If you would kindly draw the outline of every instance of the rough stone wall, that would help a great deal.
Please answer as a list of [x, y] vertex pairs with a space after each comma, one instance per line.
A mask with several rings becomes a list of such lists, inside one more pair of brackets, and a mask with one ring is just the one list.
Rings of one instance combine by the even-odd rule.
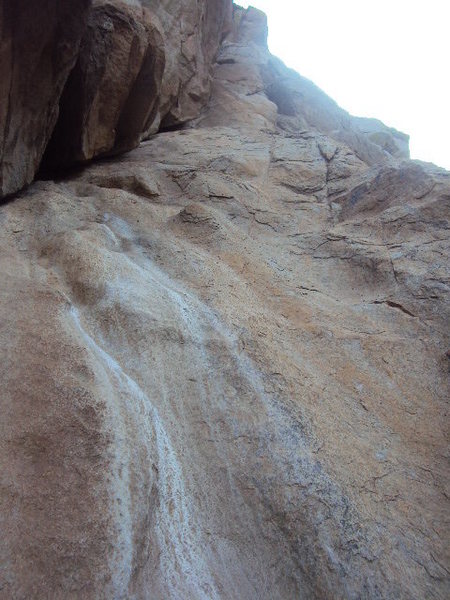
[[140, 6], [132, 6], [121, 0], [100, 0], [95, 2], [89, 16], [88, 26], [82, 41], [76, 64], [69, 77], [60, 102], [60, 115], [45, 157], [45, 167], [66, 166], [88, 161], [95, 157], [119, 153], [137, 146], [145, 129], [152, 126], [158, 112], [165, 61], [164, 37], [151, 14]]
[[138, 145], [141, 139], [157, 131], [162, 121], [165, 126], [180, 124], [198, 116], [209, 99], [212, 63], [231, 20], [231, 0], [197, 0], [159, 2], [131, 0], [100, 0], [75, 2], [68, 0], [53, 3], [4, 0], [0, 6], [2, 30], [0, 109], [0, 197], [16, 192], [33, 180], [48, 144], [43, 170], [70, 166], [98, 157], [130, 150]]
[[[159, 129], [179, 126], [202, 115], [211, 95], [211, 73], [220, 48], [222, 65], [237, 59], [226, 55], [232, 47], [237, 56], [251, 47], [252, 58], [241, 56], [244, 65], [252, 64], [254, 82], [277, 107], [279, 114], [278, 125], [294, 131], [308, 126], [326, 133], [356, 149], [358, 157], [373, 164], [385, 161], [388, 154], [399, 158], [408, 156], [407, 137], [386, 127], [378, 121], [351, 117], [308, 80], [289, 70], [267, 51], [267, 24], [265, 16], [255, 9], [244, 10], [232, 5], [231, 0], [208, 0], [183, 2], [172, 0], [98, 0], [75, 3], [65, 0], [57, 5], [19, 2], [5, 0], [1, 5], [3, 27], [0, 71], [2, 75], [1, 104], [3, 128], [0, 137], [0, 196], [10, 195], [30, 183], [39, 167], [45, 150], [43, 170], [47, 171], [130, 150]], [[241, 45], [220, 44], [228, 35], [228, 41], [239, 39]]]
[[172, 0], [142, 0], [143, 5], [149, 7], [159, 19], [164, 32], [167, 45], [167, 59], [161, 95], [160, 118], [164, 126], [173, 126], [195, 118], [209, 99], [211, 78], [211, 67], [223, 38], [231, 25], [232, 0], [210, 0], [199, 2], [179, 2]]
[[[265, 49], [266, 21], [260, 13], [236, 10], [233, 30], [222, 44], [213, 71], [212, 94], [204, 112], [186, 128], [158, 133], [129, 153], [89, 164], [55, 181], [37, 181], [0, 210], [0, 598], [110, 599], [321, 599], [446, 600], [448, 596], [448, 445], [449, 243], [450, 174], [435, 166], [397, 158], [393, 146], [371, 142], [372, 125], [357, 126], [316, 89], [291, 103], [287, 91], [275, 98], [267, 82], [292, 77]], [[294, 78], [293, 87], [303, 93], [303, 82]], [[350, 130], [333, 126], [345, 121]]]
[[58, 102], [68, 76], [75, 63], [88, 12], [90, 0], [39, 0], [31, 2], [27, 0], [2, 0], [0, 7], [0, 197], [13, 193], [32, 181], [58, 117]]

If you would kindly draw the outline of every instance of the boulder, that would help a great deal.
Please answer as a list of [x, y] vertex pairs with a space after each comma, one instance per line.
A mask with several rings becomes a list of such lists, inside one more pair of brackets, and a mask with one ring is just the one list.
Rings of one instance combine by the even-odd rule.
[[4, 100], [1, 106], [2, 138], [0, 197], [15, 192], [31, 181], [39, 167], [45, 150], [45, 156], [41, 166], [44, 173], [100, 157], [126, 151], [137, 146], [141, 140], [163, 127], [177, 126], [198, 116], [208, 101], [211, 87], [211, 68], [222, 39], [231, 26], [231, 0], [220, 0], [183, 2], [143, 0], [94, 0], [85, 29], [89, 0], [84, 0], [73, 7], [74, 2], [64, 0], [53, 11], [48, 4], [41, 10], [36, 4], [6, 2], [2, 4], [4, 30], [0, 68], [4, 74], [0, 94]]
[[3, 0], [0, 4], [1, 37], [0, 42], [0, 198], [13, 193], [32, 181], [52, 132], [58, 116], [60, 97], [69, 74], [77, 59], [79, 44], [85, 28], [90, 0], [39, 0], [31, 2], [27, 0]]
[[96, 0], [89, 15], [88, 27], [82, 41], [77, 62], [68, 80], [61, 98], [59, 119], [47, 150], [44, 162], [45, 168], [65, 166], [90, 160], [95, 157], [126, 151], [138, 145], [143, 131], [151, 129], [158, 113], [161, 84], [165, 58], [163, 38], [155, 18], [144, 7], [120, 0]]

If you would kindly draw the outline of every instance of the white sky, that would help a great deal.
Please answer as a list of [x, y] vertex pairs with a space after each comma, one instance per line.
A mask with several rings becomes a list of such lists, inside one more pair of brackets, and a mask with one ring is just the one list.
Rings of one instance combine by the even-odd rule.
[[236, 0], [239, 5], [258, 7], [268, 14], [270, 51], [292, 68], [315, 83], [349, 112], [358, 116], [374, 117], [410, 135], [411, 157], [435, 163], [450, 170], [450, 0], [254, 0], [247, 2]]

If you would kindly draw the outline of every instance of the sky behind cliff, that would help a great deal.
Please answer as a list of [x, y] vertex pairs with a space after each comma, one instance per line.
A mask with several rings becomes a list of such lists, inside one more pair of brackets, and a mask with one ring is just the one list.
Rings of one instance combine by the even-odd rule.
[[349, 112], [358, 116], [374, 117], [410, 135], [411, 157], [433, 162], [450, 170], [450, 80], [447, 63], [450, 53], [450, 36], [447, 29], [450, 19], [450, 2], [446, 0], [332, 0], [317, 0], [310, 2], [299, 0], [253, 0], [253, 2], [237, 2], [246, 7], [250, 5], [262, 9], [269, 17], [269, 49], [288, 65], [315, 83]]

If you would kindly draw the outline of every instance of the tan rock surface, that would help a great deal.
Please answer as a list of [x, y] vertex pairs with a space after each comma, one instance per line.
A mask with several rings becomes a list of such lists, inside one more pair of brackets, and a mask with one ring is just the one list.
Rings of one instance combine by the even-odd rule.
[[[317, 130], [351, 147], [359, 158], [370, 164], [377, 164], [388, 161], [392, 155], [398, 158], [409, 158], [408, 136], [387, 127], [378, 120], [355, 118], [339, 107], [335, 102], [309, 80], [288, 68], [278, 59], [270, 54], [267, 49], [267, 21], [265, 15], [259, 10], [252, 8], [245, 10], [239, 7], [234, 7], [234, 17], [232, 29], [218, 56], [218, 67], [215, 74], [216, 86], [229, 90], [231, 82], [234, 93], [249, 95], [261, 93], [275, 104], [278, 110], [278, 125], [288, 132], [294, 133], [302, 129]], [[231, 115], [233, 110], [228, 98], [223, 108]], [[250, 105], [254, 103], [255, 98], [249, 98]], [[250, 67], [250, 78], [245, 71]]]
[[249, 34], [251, 21], [263, 22], [250, 11], [244, 36], [227, 39], [219, 54], [209, 112], [189, 129], [158, 134], [127, 155], [97, 163], [60, 181], [39, 181], [0, 209], [1, 478], [0, 598], [272, 599], [323, 598], [441, 599], [448, 598], [448, 393], [448, 275], [450, 174], [429, 164], [398, 160], [355, 129], [344, 143], [338, 133], [282, 115], [261, 84], [262, 38]]
[[141, 0], [142, 5], [147, 7], [159, 18], [166, 43], [166, 68], [164, 73], [160, 103], [160, 118], [163, 126], [168, 127], [182, 123], [197, 117], [208, 101], [210, 95], [211, 73], [211, 66], [218, 51], [221, 41], [231, 26], [232, 0]]

